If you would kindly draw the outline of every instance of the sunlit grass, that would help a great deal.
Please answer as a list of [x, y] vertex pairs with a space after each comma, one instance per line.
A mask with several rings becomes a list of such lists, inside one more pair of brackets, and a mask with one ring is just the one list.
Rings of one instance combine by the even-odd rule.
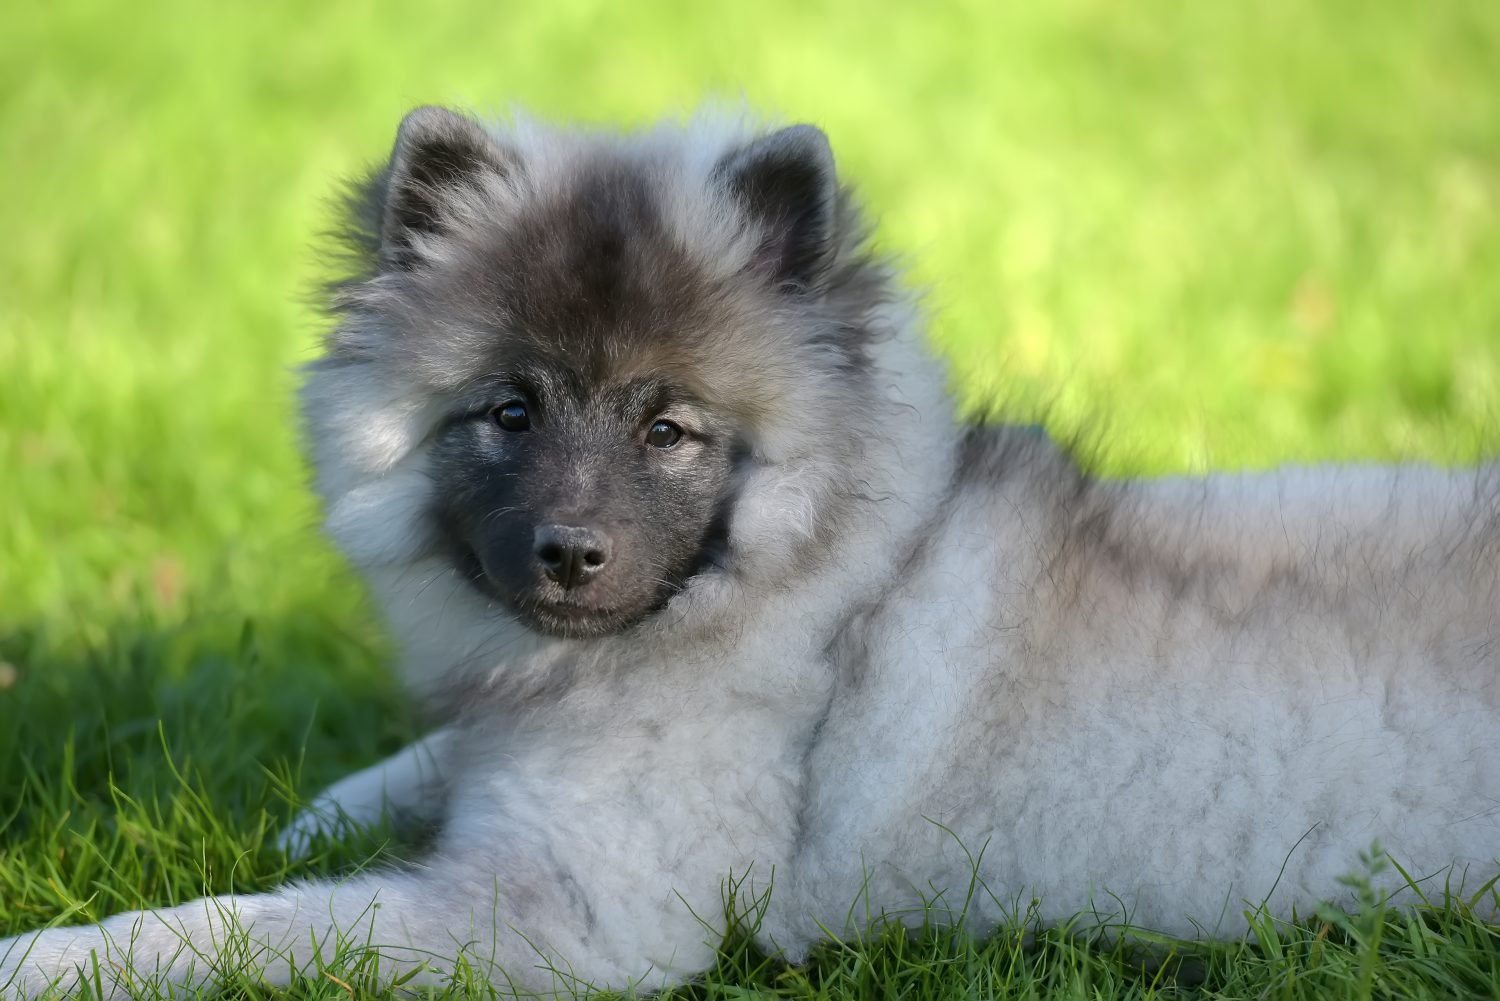
[[[0, 161], [7, 235], [0, 248], [0, 933], [218, 890], [272, 886], [294, 870], [264, 845], [291, 797], [397, 746], [417, 729], [384, 670], [384, 645], [353, 578], [320, 540], [295, 437], [293, 366], [309, 356], [321, 323], [309, 305], [335, 181], [385, 153], [402, 111], [429, 100], [628, 124], [687, 109], [712, 92], [828, 129], [840, 160], [935, 308], [933, 331], [967, 400], [1098, 441], [1100, 467], [1112, 474], [1268, 465], [1292, 458], [1468, 460], [1494, 448], [1500, 378], [1500, 10], [1492, 4], [1062, 2], [1043, 4], [452, 4], [113, 4], [0, 5]], [[1359, 996], [1368, 954], [1383, 993], [1497, 994], [1495, 938], [1478, 923], [1445, 909], [1386, 934], [1375, 954], [1309, 926], [1275, 949], [1261, 937], [1151, 971], [1123, 947], [1084, 948], [1069, 938], [879, 938], [855, 949], [829, 947], [805, 970], [730, 959], [703, 996], [775, 991], [807, 996], [1145, 997], [1190, 991], [1241, 996]], [[369, 854], [373, 842], [315, 860], [312, 869], [335, 872]], [[307, 991], [347, 996], [334, 982]]]

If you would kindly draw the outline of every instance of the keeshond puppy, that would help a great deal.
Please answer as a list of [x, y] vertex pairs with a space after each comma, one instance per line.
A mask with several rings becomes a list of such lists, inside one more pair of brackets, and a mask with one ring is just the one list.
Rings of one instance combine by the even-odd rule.
[[445, 725], [429, 740], [333, 788], [292, 828], [289, 844], [342, 818], [413, 812], [442, 818], [424, 864], [118, 916], [94, 927], [45, 930], [0, 944], [0, 981], [22, 996], [96, 968], [107, 992], [149, 979], [200, 984], [226, 954], [282, 984], [345, 942], [379, 949], [388, 974], [440, 980], [461, 958], [507, 991], [663, 985], [705, 969], [726, 921], [726, 885], [754, 905], [757, 940], [795, 960], [817, 940], [882, 918], [997, 923], [1014, 910], [1190, 935], [1240, 932], [1246, 902], [1280, 916], [1347, 893], [1337, 880], [1375, 840], [1435, 890], [1479, 887], [1497, 872], [1500, 835], [1500, 472], [1367, 467], [1129, 482], [1093, 480], [1039, 433], [958, 421], [910, 292], [875, 252], [818, 128], [757, 129], [730, 115], [623, 134], [483, 124], [444, 109], [420, 108], [402, 122], [390, 161], [355, 198], [348, 238], [358, 269], [332, 296], [337, 323], [306, 379], [305, 414], [330, 534], [366, 576], [400, 641], [409, 685]]

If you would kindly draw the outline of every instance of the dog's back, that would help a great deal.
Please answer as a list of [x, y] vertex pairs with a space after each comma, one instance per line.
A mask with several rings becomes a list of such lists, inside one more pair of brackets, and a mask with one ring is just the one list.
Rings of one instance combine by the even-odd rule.
[[1048, 918], [1088, 913], [1179, 934], [1239, 930], [1245, 905], [1268, 900], [1278, 914], [1341, 893], [1337, 878], [1358, 864], [1358, 852], [1377, 840], [1412, 874], [1478, 891], [1500, 858], [1500, 470], [1328, 468], [1125, 483], [1089, 481], [1044, 440], [1003, 429], [974, 435], [954, 496], [933, 521], [897, 584], [839, 638], [839, 690], [812, 761], [800, 872], [810, 900], [852, 900], [861, 892], [891, 911], [915, 906], [947, 887], [946, 908], [977, 873], [986, 886], [968, 906], [989, 919], [1038, 897]]

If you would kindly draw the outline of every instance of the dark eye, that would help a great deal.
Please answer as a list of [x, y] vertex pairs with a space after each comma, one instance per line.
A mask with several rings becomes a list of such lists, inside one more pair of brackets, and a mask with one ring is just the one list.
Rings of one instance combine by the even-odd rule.
[[496, 408], [492, 411], [492, 415], [497, 424], [504, 430], [514, 432], [527, 431], [531, 425], [526, 405], [519, 401], [511, 401]]
[[652, 424], [646, 435], [646, 443], [658, 449], [668, 449], [674, 446], [682, 436], [681, 430], [673, 423], [663, 420], [658, 420]]

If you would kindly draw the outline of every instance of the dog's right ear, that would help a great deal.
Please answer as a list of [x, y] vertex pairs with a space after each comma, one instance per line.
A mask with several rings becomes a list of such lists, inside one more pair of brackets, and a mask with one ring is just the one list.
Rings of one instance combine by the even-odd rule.
[[445, 218], [452, 210], [452, 193], [466, 186], [480, 186], [488, 177], [503, 177], [515, 168], [514, 158], [476, 121], [438, 106], [423, 106], [412, 111], [402, 120], [385, 178], [379, 237], [379, 255], [382, 268], [411, 271], [423, 261], [425, 240], [445, 231]]

